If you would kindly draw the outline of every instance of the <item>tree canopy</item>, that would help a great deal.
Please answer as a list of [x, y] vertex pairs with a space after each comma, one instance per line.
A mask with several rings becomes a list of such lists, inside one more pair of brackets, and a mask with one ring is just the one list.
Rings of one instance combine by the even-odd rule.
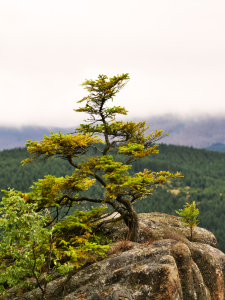
[[[71, 134], [51, 133], [49, 137], [45, 135], [43, 140], [38, 142], [27, 141], [26, 145], [27, 149], [33, 156], [23, 161], [23, 165], [37, 160], [44, 161], [56, 157], [66, 160], [75, 169], [72, 175], [59, 178], [48, 175], [34, 183], [29, 193], [13, 191], [28, 203], [37, 203], [37, 212], [42, 211], [50, 207], [55, 209], [57, 215], [49, 220], [48, 225], [59, 222], [59, 210], [68, 206], [68, 212], [73, 205], [87, 201], [94, 203], [102, 203], [113, 209], [106, 216], [112, 215], [115, 211], [121, 215], [117, 218], [105, 220], [106, 214], [100, 223], [115, 222], [123, 219], [128, 228], [128, 239], [137, 242], [139, 235], [139, 227], [138, 216], [133, 206], [137, 202], [151, 194], [154, 189], [155, 185], [161, 184], [177, 177], [182, 177], [179, 171], [175, 174], [165, 171], [153, 172], [147, 169], [130, 176], [128, 171], [136, 161], [152, 155], [158, 153], [156, 142], [163, 137], [163, 130], [155, 130], [145, 137], [145, 132], [149, 127], [145, 126], [146, 122], [134, 122], [114, 121], [117, 114], [127, 115], [125, 108], [118, 106], [108, 107], [107, 105], [126, 84], [129, 79], [128, 73], [109, 78], [105, 75], [99, 75], [97, 80], [86, 80], [82, 85], [90, 94], [77, 102], [79, 103], [86, 102], [85, 106], [74, 110], [78, 112], [85, 112], [91, 117], [86, 120], [86, 124], [82, 124]], [[92, 188], [98, 181], [104, 191], [103, 198], [80, 196], [79, 193]], [[89, 156], [89, 149], [95, 149], [97, 155]], [[97, 143], [103, 143], [103, 150], [97, 147]], [[123, 162], [118, 158], [124, 157]]]

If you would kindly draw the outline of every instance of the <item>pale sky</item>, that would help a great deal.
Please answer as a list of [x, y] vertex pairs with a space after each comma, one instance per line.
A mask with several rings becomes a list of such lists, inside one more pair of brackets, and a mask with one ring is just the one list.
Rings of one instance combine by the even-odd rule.
[[142, 118], [172, 113], [188, 117], [195, 115], [225, 115], [225, 0], [117, 0], [111, 1], [101, 0], [0, 0], [0, 122], [0, 126], [21, 126], [30, 125], [68, 127], [78, 126], [88, 115], [72, 111], [81, 105], [75, 103], [88, 93], [80, 85], [86, 78], [95, 80], [100, 73], [111, 77], [118, 74], [129, 73], [130, 80], [126, 87], [116, 96], [112, 105], [124, 106], [129, 112], [128, 118]]

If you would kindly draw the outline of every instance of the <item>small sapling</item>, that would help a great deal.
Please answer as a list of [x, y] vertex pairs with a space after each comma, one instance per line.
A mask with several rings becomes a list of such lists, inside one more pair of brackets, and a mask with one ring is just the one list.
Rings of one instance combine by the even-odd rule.
[[185, 223], [183, 226], [186, 227], [190, 227], [191, 233], [190, 241], [192, 241], [192, 236], [193, 228], [199, 224], [198, 220], [196, 219], [199, 214], [199, 210], [196, 207], [195, 201], [193, 201], [192, 204], [186, 203], [186, 205], [184, 205], [184, 209], [179, 209], [179, 213], [177, 210], [176, 213], [178, 214], [182, 217], [181, 220], [181, 221]]

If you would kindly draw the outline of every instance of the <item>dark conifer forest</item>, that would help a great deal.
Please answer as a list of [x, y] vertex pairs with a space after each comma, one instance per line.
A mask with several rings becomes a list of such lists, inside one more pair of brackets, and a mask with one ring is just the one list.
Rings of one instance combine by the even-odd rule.
[[[135, 204], [135, 208], [138, 213], [161, 212], [173, 215], [177, 215], [174, 211], [181, 209], [185, 203], [195, 201], [200, 212], [198, 219], [200, 222], [199, 226], [209, 230], [214, 233], [218, 241], [220, 250], [225, 252], [225, 166], [225, 153], [215, 151], [211, 151], [184, 146], [177, 146], [173, 145], [159, 144], [159, 153], [143, 159], [134, 163], [130, 173], [131, 174], [148, 169], [152, 171], [168, 171], [172, 173], [181, 172], [184, 177], [172, 181], [156, 188], [151, 195]], [[31, 155], [27, 152], [26, 148], [16, 148], [14, 149], [0, 151], [0, 189], [6, 190], [10, 187], [23, 192], [29, 192], [29, 187], [35, 182], [49, 174], [58, 177], [67, 175], [71, 175], [74, 170], [67, 162], [53, 157], [52, 161], [29, 164], [22, 166], [20, 162]], [[102, 196], [103, 192], [100, 186], [97, 184], [82, 194], [89, 195]], [[92, 203], [82, 203], [78, 208], [81, 210], [91, 209]], [[5, 195], [1, 191], [0, 198]], [[118, 162], [121, 157], [118, 156]]]

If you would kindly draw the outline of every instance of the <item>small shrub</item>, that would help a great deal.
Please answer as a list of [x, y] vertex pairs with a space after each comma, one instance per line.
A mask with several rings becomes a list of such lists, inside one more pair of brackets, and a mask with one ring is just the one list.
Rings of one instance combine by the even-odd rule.
[[185, 227], [190, 227], [191, 234], [190, 237], [190, 241], [192, 241], [192, 238], [193, 228], [199, 224], [199, 222], [197, 223], [198, 220], [196, 219], [199, 214], [199, 210], [195, 208], [197, 207], [194, 200], [192, 204], [186, 203], [186, 205], [184, 205], [184, 210], [180, 209], [178, 213], [178, 211], [175, 212], [178, 214], [182, 217], [181, 220], [181, 221], [185, 223], [185, 224], [181, 226]]

